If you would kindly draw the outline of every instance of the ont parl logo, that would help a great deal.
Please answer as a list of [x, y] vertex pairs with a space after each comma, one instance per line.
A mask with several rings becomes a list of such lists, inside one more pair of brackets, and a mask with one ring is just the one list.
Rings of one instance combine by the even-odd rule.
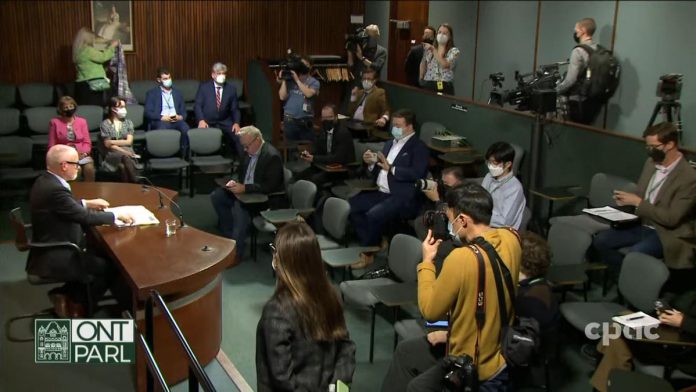
[[135, 362], [135, 342], [134, 338], [135, 328], [133, 320], [117, 319], [75, 319], [71, 320], [59, 319], [36, 319], [35, 324], [35, 363], [122, 363], [131, 364]]

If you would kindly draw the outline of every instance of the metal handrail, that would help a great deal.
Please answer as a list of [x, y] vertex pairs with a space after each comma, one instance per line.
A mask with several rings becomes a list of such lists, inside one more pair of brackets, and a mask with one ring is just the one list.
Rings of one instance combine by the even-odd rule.
[[[148, 380], [156, 380], [158, 384], [160, 389], [164, 392], [169, 392], [170, 390], [165, 381], [161, 371], [149, 347], [142, 334], [138, 330], [137, 332], [138, 342], [144, 351], [148, 369], [148, 373], [147, 374]], [[134, 320], [130, 312], [126, 311], [124, 312], [126, 317]], [[154, 385], [147, 390], [149, 391], [153, 390]], [[148, 384], [149, 386], [152, 384]], [[137, 325], [136, 328], [137, 331]]]

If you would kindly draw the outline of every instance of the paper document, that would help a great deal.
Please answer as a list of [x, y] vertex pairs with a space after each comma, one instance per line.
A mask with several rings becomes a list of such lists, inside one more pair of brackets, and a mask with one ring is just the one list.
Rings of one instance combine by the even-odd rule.
[[[159, 224], [159, 220], [155, 217], [153, 213], [141, 205], [128, 205], [124, 206], [114, 207], [105, 209], [104, 211], [113, 213], [117, 216], [120, 214], [129, 214], [135, 221], [130, 225], [152, 225]], [[116, 225], [119, 227], [128, 226], [128, 225], [116, 219]]]
[[632, 220], [639, 219], [636, 215], [624, 212], [612, 207], [606, 206], [607, 207], [593, 208], [586, 208], [582, 210], [584, 212], [588, 214], [597, 216], [613, 222], [627, 221]]
[[638, 329], [648, 327], [648, 328], [656, 326], [660, 324], [659, 320], [643, 312], [637, 312], [626, 315], [613, 317], [612, 320], [616, 322], [634, 329]]

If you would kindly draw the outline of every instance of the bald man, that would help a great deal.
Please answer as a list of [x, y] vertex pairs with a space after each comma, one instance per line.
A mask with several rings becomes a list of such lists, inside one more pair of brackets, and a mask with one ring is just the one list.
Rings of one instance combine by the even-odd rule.
[[[101, 211], [110, 205], [104, 199], [77, 200], [73, 197], [69, 183], [77, 178], [79, 168], [79, 153], [72, 147], [59, 144], [50, 148], [46, 156], [47, 171], [37, 178], [31, 190], [30, 197], [32, 229], [32, 241], [37, 242], [71, 242], [83, 248], [83, 226], [114, 224], [117, 219], [126, 223], [132, 223], [132, 217], [125, 215], [114, 216], [111, 212]], [[61, 317], [84, 317], [86, 308], [86, 288], [79, 282], [85, 274], [92, 276], [91, 289], [92, 300], [95, 304], [108, 288], [110, 277], [115, 275], [115, 270], [109, 262], [89, 252], [81, 259], [74, 249], [67, 247], [31, 248], [26, 269], [29, 274], [69, 282], [62, 287], [49, 291], [56, 313]]]

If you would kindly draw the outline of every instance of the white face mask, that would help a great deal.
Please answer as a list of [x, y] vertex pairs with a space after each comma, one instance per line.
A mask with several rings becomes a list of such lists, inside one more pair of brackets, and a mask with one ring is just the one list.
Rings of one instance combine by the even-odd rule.
[[364, 80], [362, 81], [362, 85], [364, 89], [365, 90], [369, 90], [373, 87], [374, 83], [373, 81], [368, 80]]
[[448, 41], [449, 37], [446, 35], [442, 33], [438, 33], [437, 36], [437, 42], [442, 45], [446, 44]]
[[117, 108], [115, 112], [119, 119], [123, 119], [126, 117], [127, 113], [127, 109], [123, 108]]
[[487, 162], [487, 166], [490, 173], [493, 177], [497, 177], [503, 174], [504, 172], [504, 165], [501, 165], [497, 166]]
[[221, 85], [225, 83], [226, 77], [225, 75], [217, 75], [215, 79], [216, 83]]

